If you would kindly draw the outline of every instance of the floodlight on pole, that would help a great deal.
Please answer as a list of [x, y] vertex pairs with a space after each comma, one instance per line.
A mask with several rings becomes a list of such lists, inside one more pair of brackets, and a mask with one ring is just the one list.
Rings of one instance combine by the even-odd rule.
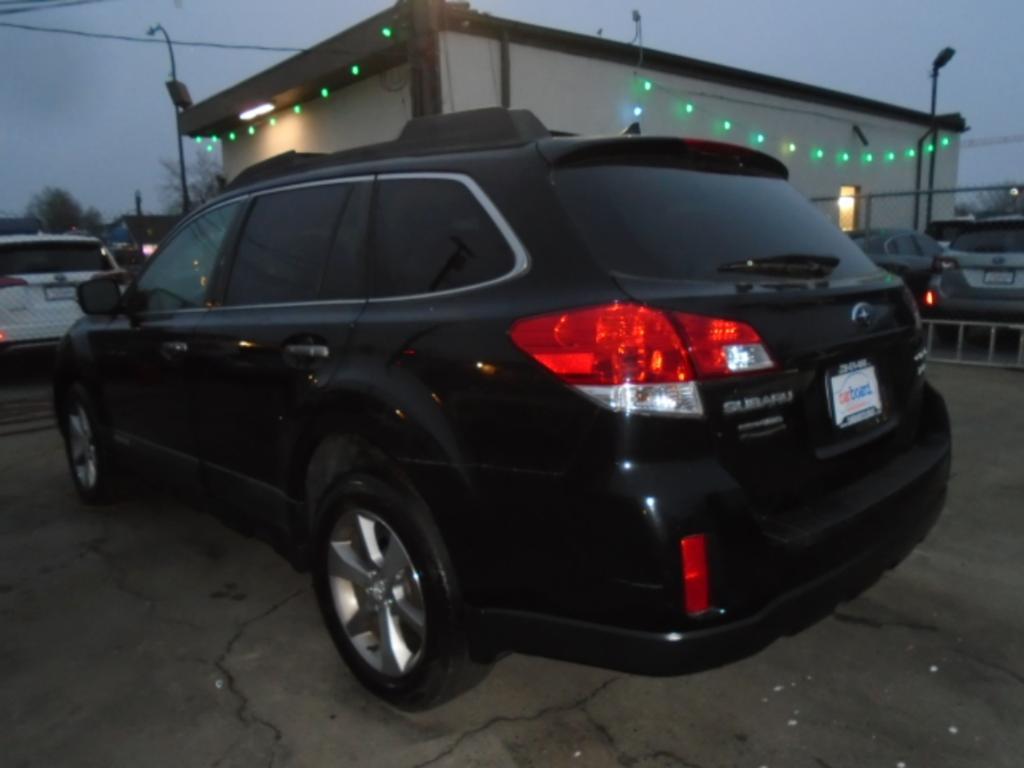
[[180, 179], [182, 198], [182, 213], [187, 213], [190, 207], [183, 147], [181, 137], [179, 120], [181, 112], [191, 107], [193, 102], [186, 86], [177, 79], [176, 65], [172, 42], [166, 30], [159, 23], [147, 29], [147, 35], [153, 37], [160, 31], [165, 39], [169, 53], [171, 66], [171, 78], [166, 84], [167, 91], [175, 108], [177, 141], [178, 148]]

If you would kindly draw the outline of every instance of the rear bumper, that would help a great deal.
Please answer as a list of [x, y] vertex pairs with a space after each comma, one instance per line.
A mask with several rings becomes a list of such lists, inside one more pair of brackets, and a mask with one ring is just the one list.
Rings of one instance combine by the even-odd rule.
[[[947, 434], [934, 435], [888, 468], [889, 479], [870, 504], [856, 510], [856, 525], [872, 525], [877, 532], [871, 543], [837, 565], [779, 595], [753, 613], [732, 618], [726, 614], [709, 617], [707, 628], [681, 628], [677, 631], [645, 631], [528, 612], [497, 609], [479, 609], [470, 614], [471, 647], [476, 657], [489, 660], [509, 651], [538, 655], [639, 674], [672, 675], [707, 669], [751, 655], [782, 636], [794, 634], [830, 614], [839, 603], [852, 599], [869, 587], [884, 573], [905, 558], [930, 530], [943, 508], [950, 467], [950, 443]], [[843, 524], [850, 524], [845, 509]]]

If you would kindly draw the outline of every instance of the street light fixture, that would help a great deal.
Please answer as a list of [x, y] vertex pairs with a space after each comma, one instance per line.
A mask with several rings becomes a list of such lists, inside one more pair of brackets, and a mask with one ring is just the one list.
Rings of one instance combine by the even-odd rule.
[[191, 107], [193, 103], [186, 85], [177, 79], [176, 66], [172, 42], [166, 30], [159, 23], [147, 29], [147, 35], [153, 37], [158, 32], [162, 33], [166, 41], [170, 57], [171, 67], [171, 79], [165, 84], [176, 111], [176, 127], [179, 162], [180, 180], [182, 196], [182, 213], [187, 213], [190, 208], [183, 147], [181, 137], [179, 120], [181, 112]]
[[952, 47], [946, 47], [938, 54], [933, 62], [931, 75], [932, 83], [931, 108], [930, 113], [931, 135], [931, 145], [934, 151], [930, 151], [928, 193], [926, 215], [926, 223], [930, 223], [932, 218], [934, 180], [935, 172], [936, 154], [935, 150], [938, 144], [938, 135], [936, 123], [937, 97], [937, 92], [939, 73], [953, 58], [956, 52]]

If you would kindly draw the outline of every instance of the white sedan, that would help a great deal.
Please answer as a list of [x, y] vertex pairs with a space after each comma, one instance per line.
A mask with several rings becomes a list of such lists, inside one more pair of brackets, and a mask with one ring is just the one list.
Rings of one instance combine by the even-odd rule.
[[76, 286], [99, 273], [120, 272], [116, 262], [99, 240], [92, 237], [72, 235], [0, 235], [0, 351], [56, 344], [69, 328], [82, 314], [77, 302]]

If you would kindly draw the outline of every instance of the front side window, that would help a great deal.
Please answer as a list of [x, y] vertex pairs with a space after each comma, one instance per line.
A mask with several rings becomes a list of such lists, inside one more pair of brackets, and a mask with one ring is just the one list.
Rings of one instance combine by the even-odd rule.
[[244, 305], [301, 302], [315, 300], [318, 295], [339, 222], [350, 194], [350, 184], [332, 184], [281, 191], [263, 195], [257, 198], [242, 232], [224, 300], [227, 305]]
[[225, 238], [242, 206], [241, 202], [237, 201], [217, 208], [193, 220], [182, 229], [155, 255], [152, 263], [140, 277], [136, 285], [134, 303], [141, 311], [167, 311], [200, 307], [205, 303], [212, 274]]
[[373, 223], [373, 245], [372, 282], [373, 295], [380, 297], [428, 294], [488, 282], [511, 272], [514, 266], [514, 255], [509, 245], [491, 218], [464, 184], [448, 179], [381, 179], [378, 184]]

